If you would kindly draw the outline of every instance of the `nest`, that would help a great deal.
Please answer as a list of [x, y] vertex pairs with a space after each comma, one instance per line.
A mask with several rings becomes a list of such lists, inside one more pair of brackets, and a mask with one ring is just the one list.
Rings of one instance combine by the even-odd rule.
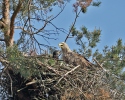
[[118, 81], [123, 83], [123, 81], [118, 79], [118, 77], [117, 77], [98, 65], [93, 65], [94, 69], [89, 68], [87, 67], [67, 65], [66, 63], [60, 60], [54, 59], [51, 57], [41, 55], [43, 56], [31, 57], [19, 57], [13, 60], [5, 60], [3, 61], [6, 66], [1, 73], [1, 79], [0, 77], [1, 82], [0, 89], [2, 98], [8, 98], [14, 100], [125, 100], [125, 94], [121, 92], [120, 91], [120, 90], [115, 87], [119, 85]]

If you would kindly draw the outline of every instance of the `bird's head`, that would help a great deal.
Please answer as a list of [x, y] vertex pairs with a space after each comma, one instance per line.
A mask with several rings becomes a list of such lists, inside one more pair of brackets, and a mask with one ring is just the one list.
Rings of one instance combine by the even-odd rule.
[[71, 51], [68, 45], [64, 42], [60, 43], [59, 44], [60, 49], [61, 48], [63, 53], [66, 52], [71, 52]]
[[60, 54], [60, 51], [59, 50], [55, 50], [53, 53], [53, 58], [58, 58]]

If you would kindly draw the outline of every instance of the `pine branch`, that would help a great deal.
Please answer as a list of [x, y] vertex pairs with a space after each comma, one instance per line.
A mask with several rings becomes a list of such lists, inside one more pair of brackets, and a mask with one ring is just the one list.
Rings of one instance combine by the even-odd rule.
[[9, 0], [3, 0], [3, 4], [2, 9], [3, 18], [6, 20], [4, 20], [5, 22], [3, 23], [8, 24], [9, 18], [9, 9], [10, 3], [9, 5]]
[[20, 10], [24, 0], [19, 0], [19, 2], [16, 9], [13, 14], [11, 18], [10, 29], [10, 41], [13, 37], [14, 33], [14, 25], [15, 19], [17, 15]]

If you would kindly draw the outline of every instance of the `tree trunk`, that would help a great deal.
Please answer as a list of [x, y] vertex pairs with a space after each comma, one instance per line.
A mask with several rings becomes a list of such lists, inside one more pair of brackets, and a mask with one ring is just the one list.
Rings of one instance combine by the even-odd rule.
[[13, 39], [14, 38], [10, 39], [10, 1], [8, 0], [3, 0], [3, 4], [2, 11], [4, 21], [3, 21], [5, 25], [3, 32], [4, 32], [4, 40], [6, 44], [7, 47], [10, 46], [14, 45], [13, 44]]

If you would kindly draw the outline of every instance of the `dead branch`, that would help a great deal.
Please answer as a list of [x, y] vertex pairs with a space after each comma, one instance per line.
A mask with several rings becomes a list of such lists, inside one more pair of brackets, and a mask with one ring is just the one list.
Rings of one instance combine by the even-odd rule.
[[28, 35], [32, 35], [32, 33], [27, 30], [24, 29], [24, 27], [16, 26], [15, 29], [21, 29], [24, 33], [25, 31]]
[[59, 72], [50, 66], [47, 66], [43, 64], [40, 60], [36, 59], [38, 64], [41, 66], [46, 67], [50, 70], [51, 70], [57, 74], [60, 75]]
[[5, 41], [5, 39], [1, 39], [0, 37], [0, 41]]
[[106, 71], [100, 64], [95, 58], [93, 60], [104, 70]]
[[46, 25], [56, 18], [61, 14], [64, 9], [66, 5], [67, 4], [65, 4], [61, 11], [54, 17], [48, 21], [47, 19], [46, 19], [44, 24], [42, 28], [40, 28], [37, 32], [33, 33], [36, 34], [42, 31], [46, 26]]
[[[16, 92], [18, 95], [22, 93], [23, 94], [25, 95], [26, 91], [31, 93], [31, 99], [34, 95], [37, 98], [36, 96], [39, 96], [41, 98], [46, 98], [50, 99], [50, 98], [54, 97], [54, 99], [65, 100], [69, 100], [74, 98], [80, 100], [82, 100], [79, 98], [90, 100], [111, 100], [108, 98], [112, 98], [114, 100], [119, 100], [118, 97], [121, 96], [120, 98], [125, 98], [125, 96], [124, 94], [120, 94], [120, 91], [116, 90], [113, 88], [112, 87], [112, 83], [117, 83], [118, 81], [122, 82], [124, 81], [120, 80], [114, 76], [114, 75], [109, 72], [105, 71], [101, 68], [98, 70], [97, 66], [98, 66], [93, 65], [93, 67], [95, 66], [95, 70], [89, 69], [88, 66], [86, 70], [81, 67], [77, 66], [68, 65], [64, 62], [62, 61], [57, 64], [51, 65], [47, 63], [50, 59], [43, 56], [39, 56], [39, 58], [36, 54], [36, 56], [32, 57], [34, 56], [25, 57], [25, 60], [27, 60], [28, 65], [26, 65], [26, 68], [27, 72], [31, 69], [33, 68], [33, 70], [38, 71], [34, 73], [39, 73], [37, 77], [37, 74], [36, 74], [30, 77], [26, 80], [23, 79], [18, 76], [18, 74], [14, 74], [10, 73], [8, 74], [11, 75], [11, 79], [7, 74], [7, 80], [10, 80], [7, 86], [11, 89], [10, 90], [16, 91]], [[32, 60], [35, 61], [36, 65], [36, 66], [27, 67], [32, 63], [28, 63], [28, 60]], [[13, 63], [12, 62], [12, 66], [11, 63], [6, 60], [1, 59], [3, 60], [0, 60], [1, 61], [10, 63], [9, 65], [13, 67]], [[107, 73], [111, 78], [112, 76], [112, 79], [107, 77]], [[16, 85], [14, 86], [12, 83], [16, 82]], [[44, 97], [47, 93], [48, 97]], [[59, 95], [60, 96], [59, 98], [55, 95]], [[39, 92], [39, 94], [41, 93], [43, 95], [38, 95]], [[53, 60], [51, 59], [53, 62], [54, 60], [53, 58]], [[6, 83], [2, 83], [3, 85]], [[50, 92], [52, 93], [54, 94], [50, 94]], [[12, 84], [13, 86], [13, 88], [12, 89]], [[20, 86], [21, 87], [16, 87], [18, 86]], [[23, 68], [21, 67], [20, 67], [21, 69]], [[17, 89], [15, 90], [14, 90], [15, 88]], [[115, 94], [115, 95], [112, 94], [116, 93]], [[64, 63], [62, 64], [59, 63]], [[11, 80], [12, 78], [12, 82]], [[21, 84], [20, 82], [21, 80]]]
[[69, 71], [61, 77], [58, 81], [55, 86], [66, 76], [70, 73], [71, 73], [75, 70], [81, 66], [79, 65], [77, 66], [71, 70]]
[[66, 42], [69, 37], [71, 33], [73, 28], [74, 28], [76, 21], [79, 16], [79, 15], [82, 10], [81, 9], [78, 13], [77, 10], [75, 13], [76, 15], [72, 26], [69, 31], [68, 36], [67, 34], [66, 38], [64, 42]]
[[13, 82], [11, 77], [8, 71], [7, 72], [8, 77], [9, 75], [10, 81], [10, 85], [11, 93], [11, 97], [13, 97], [13, 83], [12, 85]]

